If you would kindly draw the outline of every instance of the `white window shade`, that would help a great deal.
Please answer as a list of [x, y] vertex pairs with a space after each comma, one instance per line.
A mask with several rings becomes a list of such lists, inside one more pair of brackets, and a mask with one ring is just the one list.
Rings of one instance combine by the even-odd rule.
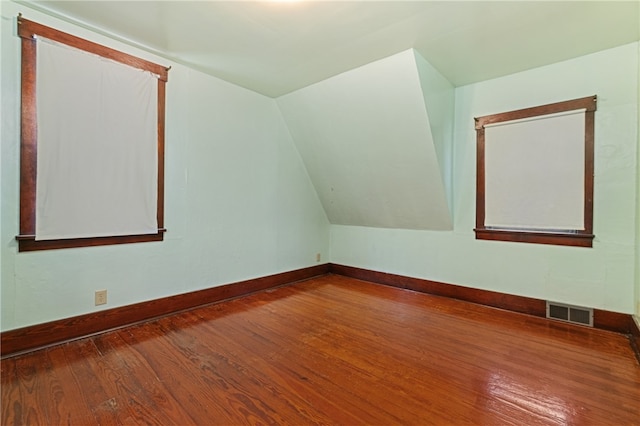
[[508, 121], [485, 127], [485, 226], [498, 228], [544, 230], [585, 230], [584, 206], [585, 164], [585, 111], [581, 110], [514, 121]]
[[158, 174], [157, 131], [157, 79], [155, 75], [96, 55], [38, 37], [36, 74], [38, 148], [36, 192], [36, 240], [43, 240], [127, 235], [154, 234], [158, 232], [157, 215]]

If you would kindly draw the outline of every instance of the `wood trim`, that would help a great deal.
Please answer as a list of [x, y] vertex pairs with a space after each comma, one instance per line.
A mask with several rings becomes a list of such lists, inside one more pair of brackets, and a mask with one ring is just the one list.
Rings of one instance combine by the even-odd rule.
[[21, 252], [56, 249], [88, 247], [146, 242], [163, 241], [166, 229], [162, 228], [157, 233], [152, 234], [128, 235], [99, 237], [60, 239], [50, 240], [36, 240], [34, 235], [19, 235], [15, 237], [18, 241], [18, 251]]
[[573, 233], [537, 232], [531, 232], [515, 230], [487, 229], [479, 229], [474, 229], [476, 235], [476, 239], [532, 243], [584, 247], [592, 247], [594, 236], [593, 234]]
[[632, 315], [628, 314], [602, 310], [598, 309], [594, 309], [594, 328], [596, 328], [611, 331], [627, 335], [631, 335], [635, 324]]
[[449, 284], [428, 280], [369, 270], [343, 265], [331, 264], [330, 272], [336, 274], [390, 286], [456, 299], [531, 315], [542, 317], [546, 316], [546, 302], [541, 300], [527, 297], [511, 295], [497, 292]]
[[166, 103], [165, 99], [166, 93], [166, 80], [158, 79], [157, 96], [157, 135], [158, 137], [157, 146], [157, 224], [158, 228], [164, 228], [164, 192], [165, 170], [165, 115]]
[[[546, 318], [546, 301], [539, 299], [502, 293], [450, 284], [370, 270], [344, 265], [330, 264], [330, 273], [336, 274], [371, 282], [456, 299], [525, 314]], [[602, 329], [635, 337], [636, 341], [640, 344], [640, 332], [631, 315], [597, 309], [594, 309], [594, 328]]]
[[511, 121], [537, 116], [548, 115], [568, 111], [584, 109], [588, 112], [596, 111], [597, 99], [595, 95], [577, 99], [565, 101], [517, 110], [501, 113], [484, 116], [475, 118], [476, 125], [475, 126], [476, 130], [481, 129], [488, 125], [502, 122]]
[[151, 72], [157, 75], [160, 80], [168, 81], [168, 68], [143, 59], [72, 35], [58, 30], [23, 18], [20, 15], [17, 19], [18, 27], [18, 35], [23, 39], [32, 39], [38, 35], [57, 42], [82, 50], [97, 54], [98, 55], [133, 67]]
[[[168, 68], [40, 24], [17, 16], [18, 34], [22, 40], [21, 106], [20, 188], [20, 233], [17, 237], [19, 252], [145, 242], [164, 240], [164, 211], [165, 101], [166, 91], [165, 86], [168, 79]], [[158, 76], [157, 123], [158, 140], [157, 177], [157, 212], [158, 232], [153, 234], [48, 240], [36, 240], [34, 236], [36, 228], [37, 139], [36, 80], [36, 34], [41, 36], [115, 61], [120, 63], [150, 72]]]
[[483, 229], [485, 226], [485, 191], [486, 187], [485, 180], [485, 131], [483, 127], [477, 130], [477, 145], [476, 168], [476, 229]]
[[[476, 239], [570, 246], [579, 247], [593, 247], [593, 201], [594, 169], [594, 134], [595, 112], [597, 108], [597, 95], [582, 98], [474, 118], [475, 123], [477, 147], [476, 170], [476, 225], [475, 229]], [[504, 122], [585, 109], [584, 192], [584, 229], [576, 229], [569, 232], [551, 232], [523, 229], [503, 229], [487, 228], [485, 224], [485, 200], [486, 190], [485, 149], [486, 145], [485, 126]]]
[[585, 117], [585, 166], [584, 218], [585, 234], [593, 234], [593, 208], [594, 186], [594, 157], [595, 109], [596, 98], [594, 97], [593, 103], [595, 108], [586, 110]]
[[[544, 300], [478, 289], [336, 264], [324, 264], [192, 292], [63, 319], [7, 331], [0, 333], [0, 353], [2, 357], [12, 356], [142, 322], [205, 305], [243, 296], [260, 291], [331, 273], [374, 283], [450, 298], [544, 318], [546, 314], [546, 304]], [[602, 329], [627, 335], [640, 363], [640, 329], [631, 315], [603, 310], [594, 309], [594, 328]]]
[[20, 157], [20, 234], [35, 234], [36, 178], [37, 174], [37, 126], [36, 103], [36, 45], [35, 40], [23, 38], [21, 44], [21, 130]]
[[247, 295], [251, 293], [285, 285], [329, 273], [329, 264], [314, 266], [220, 286], [192, 292], [110, 309], [7, 331], [0, 333], [0, 353], [3, 357], [17, 355], [50, 346], [138, 323], [197, 307]]
[[631, 333], [630, 331], [629, 339], [633, 350], [639, 363], [640, 363], [640, 318], [636, 316], [634, 321], [632, 317]]

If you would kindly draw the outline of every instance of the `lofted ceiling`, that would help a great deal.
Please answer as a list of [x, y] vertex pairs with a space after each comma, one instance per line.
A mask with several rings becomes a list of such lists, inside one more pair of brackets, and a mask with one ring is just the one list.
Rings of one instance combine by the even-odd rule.
[[411, 49], [341, 74], [280, 97], [276, 100], [330, 222], [334, 224], [389, 228], [444, 230], [452, 230], [451, 211], [447, 202], [451, 200], [451, 181], [447, 172], [452, 144], [450, 128], [452, 124], [454, 108], [454, 87], [413, 50]]
[[65, 19], [96, 29], [178, 62], [271, 97], [278, 97], [344, 72], [411, 48], [418, 52], [456, 87], [541, 66], [635, 41], [640, 39], [640, 1], [516, 1], [512, 2], [462, 1], [140, 1], [16, 1]]

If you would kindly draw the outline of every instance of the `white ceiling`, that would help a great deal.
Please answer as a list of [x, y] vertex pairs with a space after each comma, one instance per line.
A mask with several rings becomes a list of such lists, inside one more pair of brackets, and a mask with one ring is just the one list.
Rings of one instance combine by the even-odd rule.
[[271, 97], [277, 97], [346, 71], [413, 47], [455, 86], [481, 81], [587, 54], [640, 39], [640, 0], [619, 2], [609, 1], [511, 1], [499, 2], [477, 1], [302, 1], [296, 2], [240, 1], [40, 1], [24, 3], [131, 41], [163, 56]]

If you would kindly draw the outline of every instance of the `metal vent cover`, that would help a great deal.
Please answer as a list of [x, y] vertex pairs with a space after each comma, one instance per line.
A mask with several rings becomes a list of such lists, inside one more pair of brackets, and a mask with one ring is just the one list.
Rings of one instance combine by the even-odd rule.
[[593, 328], [593, 309], [591, 308], [582, 307], [559, 303], [556, 302], [546, 301], [546, 317], [552, 319], [589, 326]]

